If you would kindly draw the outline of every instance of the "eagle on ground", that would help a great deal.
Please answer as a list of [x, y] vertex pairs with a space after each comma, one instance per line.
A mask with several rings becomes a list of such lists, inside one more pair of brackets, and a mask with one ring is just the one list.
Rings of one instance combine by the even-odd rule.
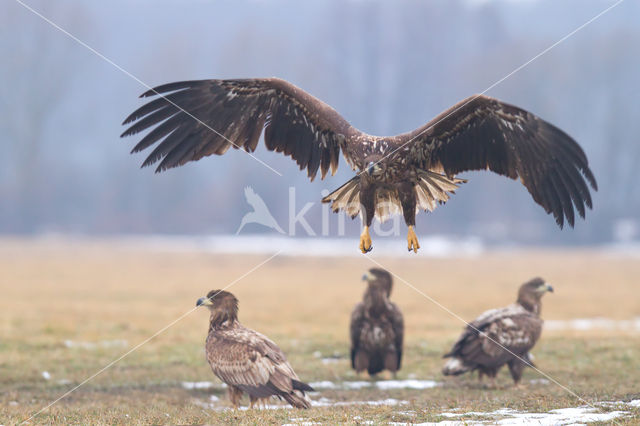
[[392, 284], [391, 274], [383, 269], [372, 268], [362, 277], [368, 284], [364, 294], [363, 301], [358, 303], [354, 308], [351, 315], [350, 331], [351, 345], [351, 359], [352, 367], [359, 374], [366, 370], [369, 375], [374, 375], [383, 370], [388, 370], [394, 377], [401, 366], [403, 345], [404, 325], [402, 314], [397, 306], [389, 300]]
[[419, 245], [414, 229], [416, 215], [419, 210], [432, 211], [447, 200], [457, 187], [467, 180], [456, 178], [457, 173], [472, 170], [489, 170], [512, 179], [520, 179], [535, 201], [554, 217], [561, 229], [566, 221], [573, 227], [575, 218], [574, 208], [584, 219], [586, 206], [592, 208], [589, 185], [597, 191], [597, 185], [584, 152], [574, 140], [560, 129], [525, 110], [484, 95], [475, 95], [465, 99], [413, 131], [394, 136], [373, 136], [356, 129], [331, 107], [289, 82], [276, 78], [199, 80], [170, 83], [149, 90], [140, 97], [160, 96], [131, 113], [122, 123], [130, 126], [121, 136], [128, 136], [152, 128], [133, 149], [132, 154], [156, 145], [143, 163], [143, 167], [159, 162], [156, 173], [210, 155], [222, 155], [231, 147], [254, 151], [263, 132], [266, 148], [291, 157], [313, 182], [319, 170], [322, 179], [331, 168], [332, 175], [336, 172], [341, 154], [352, 169], [357, 172], [356, 176], [322, 199], [335, 212], [342, 210], [353, 218], [360, 214], [364, 225], [359, 247], [364, 254], [373, 248], [369, 231], [374, 216], [383, 222], [394, 214], [402, 214], [408, 227], [408, 249], [417, 252]]
[[480, 381], [485, 374], [490, 378], [492, 387], [495, 385], [495, 377], [500, 368], [507, 363], [515, 385], [518, 386], [524, 369], [527, 365], [533, 365], [529, 352], [539, 339], [544, 321], [540, 318], [541, 304], [541, 298], [547, 292], [553, 292], [553, 288], [540, 278], [534, 278], [520, 286], [516, 303], [503, 308], [489, 310], [485, 312], [468, 325], [449, 353], [445, 354], [444, 358], [451, 358], [445, 365], [442, 371], [444, 375], [459, 375], [469, 371], [478, 370]]
[[295, 408], [311, 408], [311, 402], [305, 393], [314, 389], [300, 380], [290, 365], [281, 349], [273, 342], [262, 334], [243, 326], [238, 320], [238, 300], [233, 294], [220, 290], [211, 290], [206, 297], [198, 299], [196, 306], [207, 306], [210, 311], [210, 325], [205, 347], [207, 359], [215, 375], [228, 385], [228, 391], [231, 403], [237, 409], [244, 391], [249, 395], [251, 407], [265, 401], [272, 395], [285, 400]]

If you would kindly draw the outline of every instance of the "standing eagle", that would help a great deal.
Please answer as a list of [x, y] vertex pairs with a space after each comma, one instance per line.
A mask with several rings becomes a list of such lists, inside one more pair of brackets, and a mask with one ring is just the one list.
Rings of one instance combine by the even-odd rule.
[[350, 329], [352, 366], [358, 374], [366, 370], [371, 376], [385, 369], [395, 375], [400, 368], [402, 355], [404, 327], [402, 314], [397, 306], [388, 300], [392, 285], [391, 275], [385, 270], [372, 268], [362, 277], [368, 284], [362, 301], [357, 304], [352, 311]]
[[300, 380], [290, 365], [281, 349], [267, 337], [242, 325], [238, 320], [238, 300], [233, 294], [220, 290], [211, 290], [206, 297], [198, 299], [196, 306], [206, 305], [211, 312], [209, 330], [205, 345], [207, 359], [215, 375], [228, 385], [229, 396], [234, 408], [238, 407], [243, 392], [249, 394], [251, 406], [274, 395], [284, 399], [295, 408], [311, 408], [311, 401], [305, 396], [305, 391], [313, 391], [312, 387]]
[[553, 288], [540, 278], [534, 278], [520, 286], [516, 303], [503, 308], [486, 311], [468, 325], [453, 347], [451, 351], [443, 356], [453, 358], [444, 365], [443, 375], [459, 375], [469, 371], [478, 370], [480, 381], [485, 373], [491, 380], [492, 388], [495, 383], [495, 377], [498, 371], [503, 365], [507, 364], [516, 387], [521, 378], [524, 367], [528, 365], [532, 365], [529, 353], [539, 338], [542, 330], [543, 321], [540, 317], [541, 305], [541, 298], [547, 292], [553, 292]]
[[574, 205], [581, 217], [585, 217], [585, 206], [593, 207], [587, 180], [594, 190], [597, 186], [586, 156], [578, 144], [563, 131], [527, 111], [483, 95], [471, 96], [445, 111], [425, 125], [411, 132], [387, 137], [368, 135], [352, 126], [330, 106], [290, 83], [277, 78], [184, 81], [162, 85], [143, 93], [140, 97], [161, 96], [139, 108], [124, 120], [123, 125], [132, 124], [121, 136], [127, 136], [153, 128], [133, 149], [132, 153], [156, 145], [143, 163], [143, 167], [159, 162], [156, 173], [213, 154], [222, 155], [232, 146], [253, 153], [263, 132], [266, 149], [281, 152], [295, 160], [313, 182], [319, 169], [323, 179], [330, 168], [332, 175], [336, 172], [341, 152], [351, 169], [357, 171], [357, 175], [323, 199], [336, 212], [343, 210], [353, 218], [361, 213], [364, 225], [359, 247], [364, 254], [372, 249], [369, 228], [375, 215], [382, 223], [393, 214], [402, 213], [408, 228], [408, 249], [417, 252], [419, 245], [414, 229], [418, 209], [431, 211], [446, 201], [463, 180], [455, 177], [459, 172], [486, 169], [522, 182], [537, 203], [553, 216], [561, 229], [565, 221], [574, 226]]

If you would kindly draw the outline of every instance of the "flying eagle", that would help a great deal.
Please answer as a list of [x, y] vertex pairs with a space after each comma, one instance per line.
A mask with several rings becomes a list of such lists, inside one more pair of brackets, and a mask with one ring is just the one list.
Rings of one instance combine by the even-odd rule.
[[124, 120], [123, 125], [132, 124], [121, 136], [127, 136], [153, 128], [133, 149], [132, 154], [156, 145], [143, 163], [143, 167], [159, 162], [156, 173], [212, 154], [223, 155], [231, 146], [253, 153], [263, 132], [266, 149], [281, 152], [295, 160], [313, 182], [319, 170], [323, 179], [330, 168], [332, 175], [336, 172], [341, 152], [351, 168], [357, 172], [356, 176], [322, 199], [335, 212], [343, 210], [353, 218], [361, 213], [364, 226], [360, 239], [360, 249], [364, 254], [372, 249], [369, 228], [375, 215], [382, 223], [393, 214], [402, 213], [408, 228], [408, 249], [417, 252], [419, 245], [414, 229], [417, 210], [433, 211], [438, 205], [447, 201], [458, 185], [467, 181], [454, 176], [460, 172], [486, 169], [522, 182], [537, 203], [553, 216], [561, 229], [566, 222], [573, 227], [575, 218], [574, 207], [583, 219], [586, 207], [593, 208], [588, 184], [597, 191], [597, 185], [586, 156], [578, 144], [563, 131], [525, 110], [483, 95], [474, 95], [453, 106], [423, 126], [408, 133], [385, 137], [366, 134], [352, 126], [330, 106], [290, 83], [278, 78], [184, 81], [162, 85], [143, 93], [141, 97], [161, 96], [139, 108]]
[[350, 333], [351, 343], [351, 358], [352, 366], [358, 374], [366, 370], [371, 376], [383, 370], [389, 370], [394, 376], [401, 366], [403, 344], [404, 326], [402, 314], [397, 306], [388, 300], [392, 285], [391, 275], [385, 270], [373, 268], [362, 277], [368, 284], [362, 301], [355, 306], [351, 315]]
[[478, 370], [480, 381], [485, 374], [490, 378], [493, 387], [497, 372], [503, 365], [507, 364], [514, 382], [518, 386], [524, 367], [532, 364], [529, 352], [534, 346], [541, 334], [543, 321], [540, 317], [541, 305], [541, 298], [547, 292], [553, 292], [553, 288], [540, 278], [534, 278], [520, 286], [516, 303], [503, 308], [486, 311], [467, 326], [465, 330], [456, 342], [450, 352], [443, 356], [452, 358], [443, 367], [443, 375], [459, 375], [469, 371]]
[[313, 391], [312, 387], [300, 380], [290, 365], [281, 349], [267, 337], [242, 325], [238, 320], [238, 300], [233, 294], [220, 290], [211, 290], [206, 297], [198, 299], [196, 306], [206, 305], [211, 312], [209, 330], [205, 345], [207, 359], [215, 375], [228, 385], [229, 396], [234, 408], [238, 407], [243, 391], [249, 395], [251, 407], [274, 395], [285, 400], [295, 408], [311, 408], [311, 403], [304, 391]]

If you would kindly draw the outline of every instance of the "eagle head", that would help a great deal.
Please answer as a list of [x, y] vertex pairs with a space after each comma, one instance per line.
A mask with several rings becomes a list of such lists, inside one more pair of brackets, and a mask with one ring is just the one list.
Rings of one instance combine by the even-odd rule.
[[549, 292], [553, 292], [554, 290], [552, 286], [544, 281], [542, 278], [536, 277], [521, 285], [520, 290], [519, 288], [517, 302], [528, 310], [540, 314], [540, 303], [543, 295]]
[[204, 297], [199, 298], [196, 303], [196, 307], [205, 306], [211, 311], [211, 319], [212, 323], [222, 323], [228, 320], [236, 320], [238, 312], [238, 300], [232, 293], [221, 290], [212, 290]]
[[372, 268], [362, 276], [362, 280], [368, 282], [369, 286], [378, 286], [382, 287], [385, 291], [388, 298], [391, 292], [392, 286], [392, 279], [391, 274], [387, 271], [383, 269], [379, 268]]

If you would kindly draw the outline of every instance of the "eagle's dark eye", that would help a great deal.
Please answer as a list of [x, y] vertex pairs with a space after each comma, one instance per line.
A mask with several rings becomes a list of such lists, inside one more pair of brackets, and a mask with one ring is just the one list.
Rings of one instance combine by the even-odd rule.
[[375, 162], [369, 162], [366, 169], [368, 174], [372, 174], [374, 170], [374, 168], [376, 164]]

